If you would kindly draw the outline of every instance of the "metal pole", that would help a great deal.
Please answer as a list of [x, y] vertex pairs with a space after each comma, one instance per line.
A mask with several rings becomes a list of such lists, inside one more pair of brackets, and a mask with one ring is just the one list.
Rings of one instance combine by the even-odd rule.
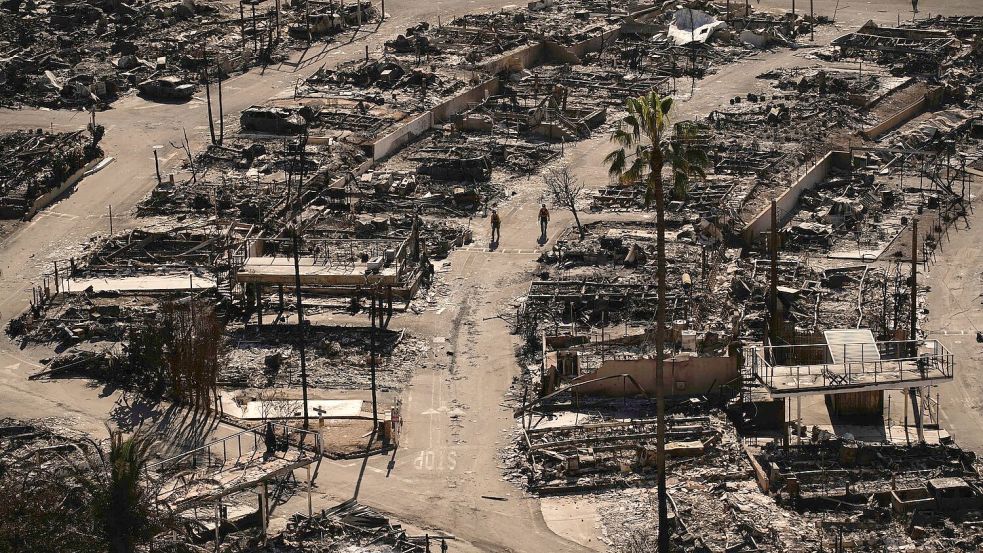
[[377, 394], [376, 379], [376, 342], [377, 316], [382, 316], [378, 313], [377, 302], [377, 288], [373, 287], [372, 292], [371, 308], [370, 353], [371, 388], [372, 398], [373, 428], [373, 434], [378, 426]]
[[[916, 218], [912, 218], [912, 248], [911, 271], [911, 300], [910, 339], [913, 342], [917, 340], [917, 260], [917, 243], [918, 239], [917, 234], [917, 230], [918, 226]], [[918, 353], [914, 343], [912, 345], [912, 358]]]
[[245, 53], [246, 45], [245, 25], [244, 20], [244, 8], [242, 0], [240, 0], [239, 4], [240, 12], [240, 30], [242, 42], [242, 46], [243, 54]]
[[306, 466], [307, 478], [308, 512], [308, 518], [312, 517], [312, 482], [310, 465], [309, 464]]
[[156, 174], [158, 184], [161, 184], [162, 179], [161, 176], [159, 164], [158, 150], [156, 146], [153, 151], [154, 151], [155, 164]]
[[216, 502], [215, 509], [215, 549], [216, 553], [220, 552], [220, 539], [221, 517], [221, 501]]
[[924, 421], [923, 416], [925, 412], [925, 402], [924, 387], [920, 386], [917, 388], [918, 392], [918, 413], [916, 417], [917, 433], [919, 443], [925, 443], [924, 432]]
[[305, 339], [305, 328], [302, 301], [300, 272], [299, 267], [299, 246], [298, 229], [294, 226], [292, 233], [294, 255], [295, 275], [295, 286], [297, 306], [299, 331], [299, 344], [301, 367], [301, 378], [303, 405], [303, 429], [309, 429], [308, 398], [306, 364]]
[[109, 206], [109, 218], [110, 232], [111, 236], [114, 232], [113, 227], [113, 217], [111, 203]]
[[815, 40], [815, 35], [814, 33], [815, 25], [814, 8], [813, 4], [814, 0], [810, 0], [810, 19], [811, 41], [814, 42]]
[[770, 278], [770, 292], [771, 296], [770, 301], [771, 314], [770, 327], [770, 336], [772, 340], [777, 339], [780, 324], [779, 320], [778, 307], [779, 303], [778, 296], [778, 223], [777, 204], [776, 200], [771, 200], [771, 207], [770, 255], [771, 259]]
[[265, 544], [267, 539], [268, 529], [268, 497], [267, 482], [263, 481], [260, 492], [261, 494], [260, 498], [262, 537], [262, 543]]
[[908, 395], [909, 389], [905, 388], [902, 390], [904, 398], [904, 422], [905, 436], [907, 445], [910, 445], [910, 441], [908, 423]]
[[797, 402], [796, 428], [797, 438], [797, 444], [800, 445], [802, 444], [802, 439], [801, 435], [802, 431], [801, 408], [801, 396], [796, 396]]

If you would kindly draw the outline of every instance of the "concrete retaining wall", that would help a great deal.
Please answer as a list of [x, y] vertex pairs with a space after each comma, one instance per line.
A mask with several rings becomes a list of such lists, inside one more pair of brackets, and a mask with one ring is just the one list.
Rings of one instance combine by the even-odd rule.
[[[449, 120], [451, 116], [464, 110], [471, 104], [479, 102], [487, 95], [493, 95], [499, 91], [500, 83], [496, 76], [446, 101], [432, 109], [401, 125], [395, 130], [372, 144], [372, 161], [380, 161], [392, 155], [408, 143], [437, 124]], [[583, 55], [603, 49], [608, 44], [616, 39], [622, 29], [616, 28], [604, 32], [599, 35], [567, 47], [554, 42], [542, 42], [521, 47], [480, 64], [480, 69], [493, 75], [506, 70], [516, 71], [532, 67], [544, 62], [579, 64]]]
[[35, 199], [31, 207], [25, 215], [25, 219], [31, 219], [37, 212], [46, 207], [79, 181], [83, 178], [84, 173], [96, 166], [104, 158], [100, 157], [91, 161], [71, 175], [59, 186], [50, 190], [44, 194]]
[[434, 107], [432, 111], [434, 124], [441, 123], [449, 120], [452, 116], [465, 110], [471, 104], [481, 102], [487, 96], [498, 94], [500, 82], [497, 76], [492, 78]]
[[[849, 167], [850, 160], [848, 152], [838, 151], [830, 151], [814, 165], [797, 181], [776, 199], [779, 216], [778, 222], [780, 227], [787, 223], [802, 193], [811, 189], [825, 178], [833, 167]], [[746, 243], [754, 243], [764, 240], [764, 233], [771, 229], [771, 209], [770, 205], [760, 212], [746, 227], [743, 234]]]
[[388, 157], [396, 152], [403, 146], [431, 128], [433, 124], [433, 112], [427, 111], [399, 127], [398, 129], [373, 143], [373, 160], [379, 161]]
[[933, 109], [933, 106], [937, 106], [941, 100], [943, 91], [942, 87], [931, 87], [926, 90], [924, 95], [920, 98], [869, 129], [862, 131], [861, 134], [868, 139], [873, 140], [908, 122], [929, 109]]
[[611, 44], [615, 41], [621, 32], [621, 28], [615, 28], [604, 32], [599, 35], [564, 48], [568, 52], [579, 59], [586, 54], [599, 51]]
[[496, 57], [481, 64], [480, 68], [484, 71], [494, 75], [506, 70], [518, 71], [539, 65], [543, 63], [566, 64], [580, 64], [583, 56], [588, 53], [598, 51], [615, 40], [620, 32], [620, 28], [614, 28], [604, 32], [599, 35], [572, 45], [566, 46], [550, 41], [546, 41], [521, 47]]
[[921, 98], [874, 126], [861, 132], [864, 137], [868, 139], [873, 140], [898, 127], [924, 112], [927, 101], [927, 96], [922, 96]]
[[480, 64], [479, 68], [483, 71], [488, 73], [494, 75], [506, 70], [516, 71], [537, 65], [543, 57], [546, 50], [545, 43], [537, 43], [524, 46], [505, 53]]
[[539, 65], [548, 62], [552, 64], [561, 64], [578, 65], [582, 64], [582, 59], [578, 54], [574, 53], [572, 47], [567, 47], [553, 41], [543, 41], [543, 54], [535, 65]]
[[[392, 155], [405, 145], [437, 124], [449, 120], [451, 116], [463, 111], [471, 104], [479, 102], [489, 95], [497, 94], [500, 87], [499, 79], [494, 76], [488, 80], [440, 104], [432, 109], [401, 125], [393, 132], [381, 138], [372, 144], [373, 160], [380, 161]], [[581, 56], [587, 53], [601, 50], [607, 44], [616, 39], [620, 29], [615, 28], [604, 32], [599, 35], [567, 47], [556, 43], [546, 41], [521, 47], [485, 62], [479, 66], [482, 71], [495, 75], [505, 70], [517, 71], [535, 66], [548, 60], [555, 63], [579, 64]]]

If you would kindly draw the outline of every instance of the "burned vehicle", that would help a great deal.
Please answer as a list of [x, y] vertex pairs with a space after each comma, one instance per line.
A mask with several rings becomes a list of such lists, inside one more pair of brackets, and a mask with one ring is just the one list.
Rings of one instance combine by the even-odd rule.
[[146, 80], [138, 84], [138, 89], [141, 95], [154, 100], [188, 100], [191, 98], [195, 88], [193, 84], [187, 83], [182, 78], [172, 76]]
[[241, 129], [256, 132], [275, 134], [300, 134], [306, 129], [308, 121], [300, 112], [280, 107], [273, 107], [253, 106], [242, 111], [240, 118]]

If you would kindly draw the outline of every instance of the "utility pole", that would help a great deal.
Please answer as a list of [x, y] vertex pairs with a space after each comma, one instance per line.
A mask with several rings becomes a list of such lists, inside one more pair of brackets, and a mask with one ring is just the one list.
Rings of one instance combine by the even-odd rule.
[[240, 30], [242, 45], [242, 50], [244, 55], [246, 48], [246, 36], [245, 32], [244, 11], [243, 0], [239, 0], [240, 16]]
[[304, 320], [302, 301], [300, 272], [299, 267], [299, 231], [296, 227], [292, 227], [292, 236], [295, 272], [295, 285], [299, 331], [299, 344], [301, 368], [301, 378], [303, 405], [303, 425], [304, 429], [309, 429], [308, 399], [305, 342], [305, 335], [306, 331]]
[[219, 114], [219, 144], [221, 145], [224, 140], [224, 110], [223, 106], [222, 85], [222, 76], [220, 71], [218, 81], [218, 92]]
[[769, 324], [770, 330], [769, 334], [772, 342], [779, 336], [779, 328], [781, 324], [778, 311], [779, 304], [778, 293], [778, 225], [777, 202], [773, 199], [771, 202], [771, 227], [769, 244], [770, 248], [770, 305], [771, 315]]
[[275, 0], [275, 24], [276, 30], [275, 32], [276, 36], [276, 40], [279, 42], [281, 38], [280, 23], [280, 0]]
[[917, 230], [918, 228], [917, 219], [912, 218], [912, 241], [911, 264], [910, 303], [911, 307], [910, 320], [910, 339], [912, 342], [913, 356], [917, 353], [914, 342], [917, 340], [917, 272], [918, 254], [917, 245], [918, 241]]
[[252, 27], [254, 48], [253, 49], [254, 55], [258, 55], [259, 47], [258, 40], [258, 36], [256, 24], [256, 4], [254, 0], [249, 0], [252, 8]]
[[216, 137], [214, 125], [211, 99], [210, 92], [210, 80], [208, 74], [208, 63], [205, 45], [203, 42], [202, 46], [203, 76], [205, 81], [208, 123], [211, 141], [212, 146], [218, 144]]
[[371, 321], [370, 340], [370, 368], [373, 422], [373, 433], [377, 430], [378, 426], [377, 391], [376, 378], [376, 339], [377, 317], [381, 318], [379, 311], [381, 300], [377, 302], [378, 294], [378, 288], [372, 287], [371, 311], [370, 316]]

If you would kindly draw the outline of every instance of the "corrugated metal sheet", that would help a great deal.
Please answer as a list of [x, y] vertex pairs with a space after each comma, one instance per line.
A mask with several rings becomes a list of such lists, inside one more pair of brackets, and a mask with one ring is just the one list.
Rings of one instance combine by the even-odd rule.
[[838, 364], [879, 361], [881, 357], [874, 337], [869, 329], [846, 329], [842, 330], [831, 330], [823, 332], [834, 364]]

